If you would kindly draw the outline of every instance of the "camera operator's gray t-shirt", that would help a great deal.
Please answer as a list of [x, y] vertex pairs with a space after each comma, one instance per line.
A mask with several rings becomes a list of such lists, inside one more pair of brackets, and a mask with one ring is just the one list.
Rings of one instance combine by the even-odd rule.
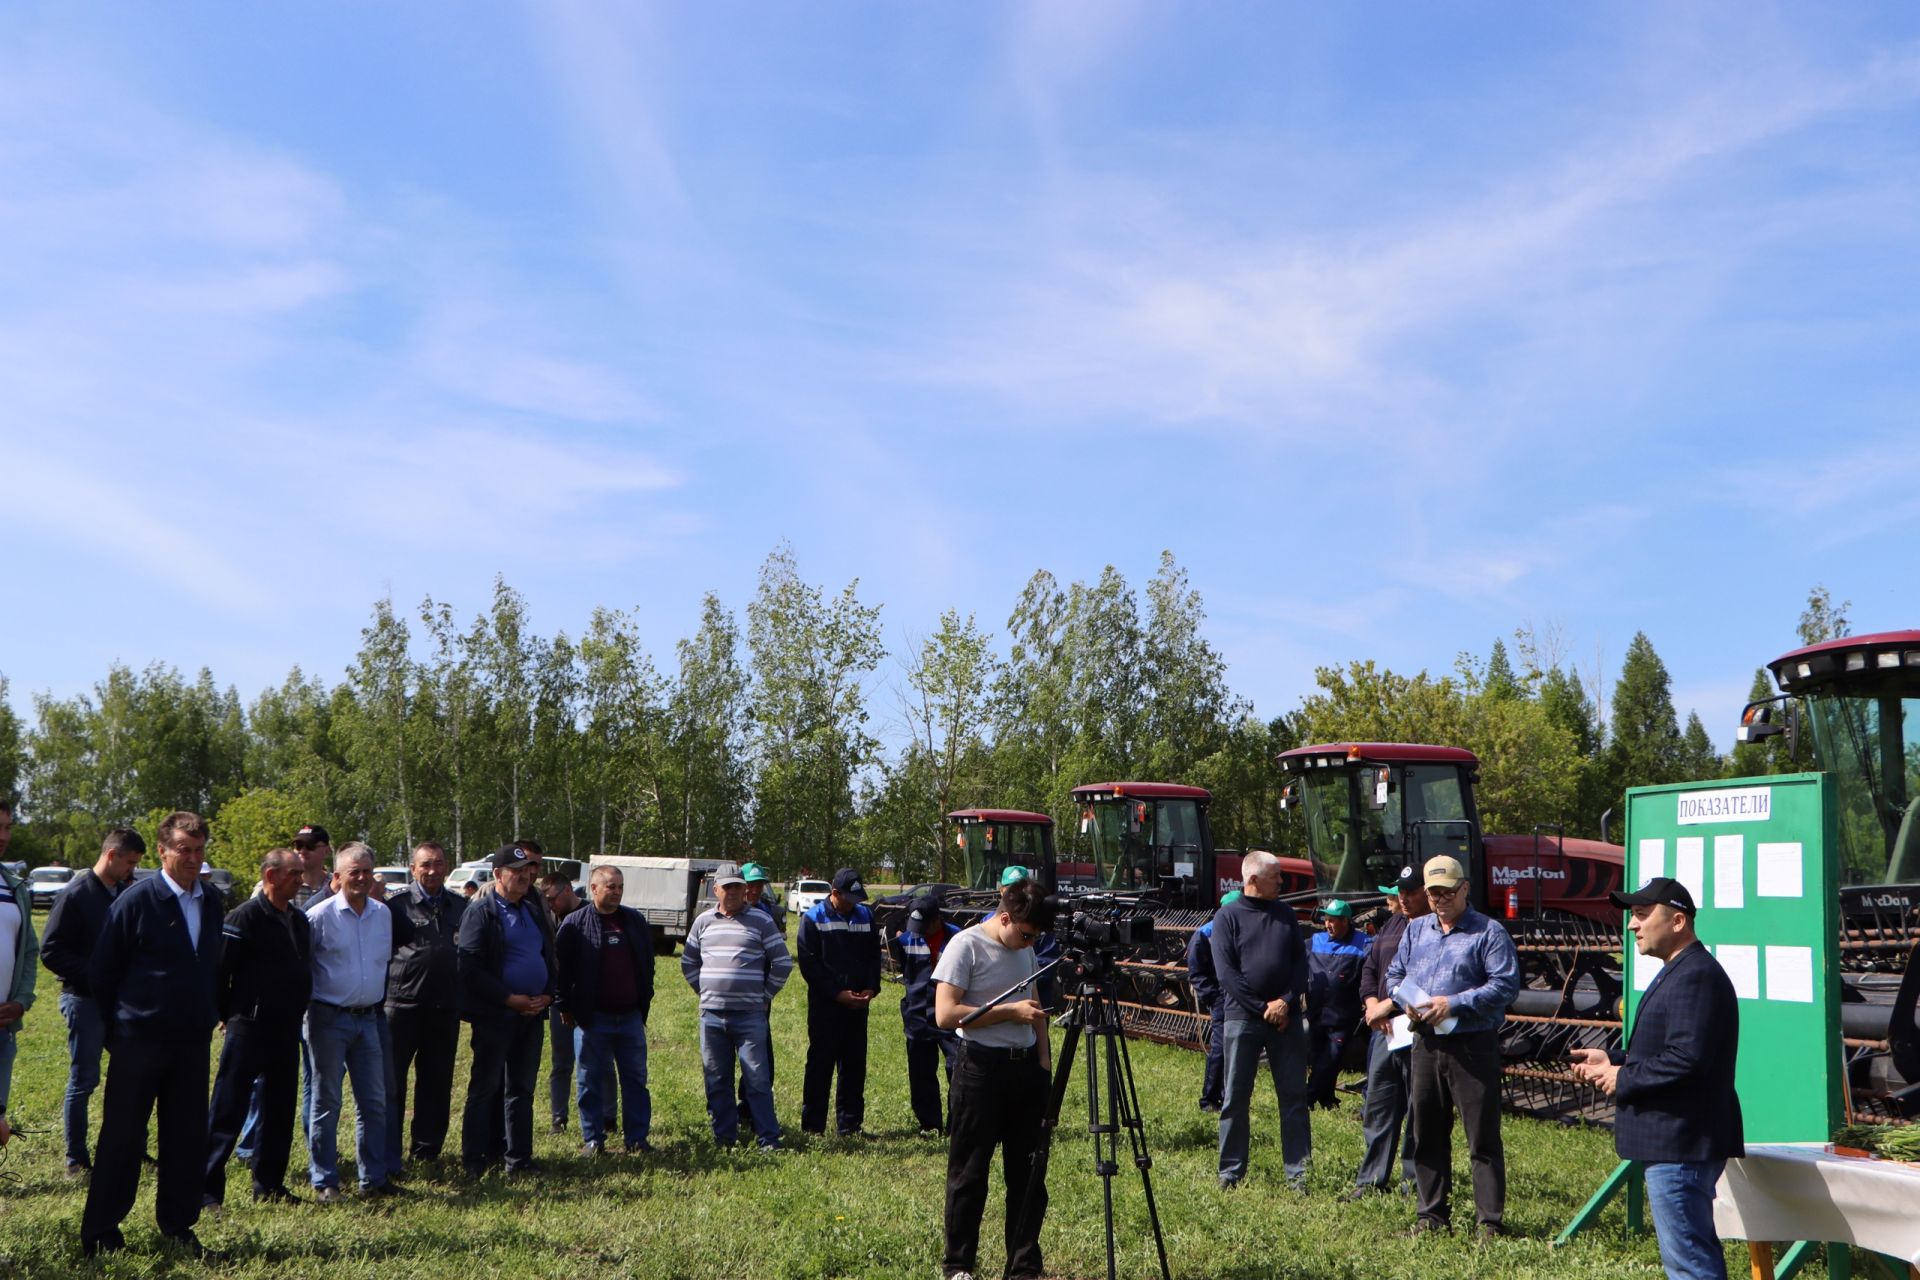
[[[1035, 973], [1038, 965], [1032, 948], [1010, 949], [994, 939], [978, 924], [957, 934], [945, 944], [933, 975], [934, 980], [963, 989], [959, 1002], [977, 1008]], [[1027, 1048], [1035, 1043], [1035, 1029], [1023, 1023], [1006, 1022], [982, 1027], [964, 1027], [958, 1032], [963, 1039], [979, 1045], [1003, 1048]], [[1033, 999], [1031, 988], [1013, 999]]]

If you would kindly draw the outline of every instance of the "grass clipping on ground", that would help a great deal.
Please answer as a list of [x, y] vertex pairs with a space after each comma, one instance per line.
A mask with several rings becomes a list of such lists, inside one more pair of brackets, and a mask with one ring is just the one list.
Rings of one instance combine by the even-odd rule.
[[[871, 1014], [866, 1116], [870, 1142], [798, 1134], [799, 1095], [805, 1055], [805, 993], [798, 978], [774, 1007], [777, 1106], [791, 1152], [717, 1151], [706, 1122], [694, 1000], [671, 961], [662, 966], [649, 1032], [654, 1155], [581, 1157], [576, 1116], [565, 1135], [550, 1135], [546, 1062], [535, 1104], [536, 1153], [546, 1171], [530, 1181], [463, 1183], [456, 1174], [459, 1112], [468, 1070], [464, 1027], [448, 1159], [403, 1175], [413, 1194], [397, 1201], [267, 1206], [251, 1203], [243, 1170], [230, 1170], [225, 1214], [199, 1223], [203, 1242], [233, 1255], [219, 1275], [288, 1278], [656, 1277], [707, 1280], [938, 1276], [942, 1248], [945, 1140], [917, 1134], [908, 1102], [897, 984], [886, 987]], [[1284, 1190], [1272, 1088], [1255, 1088], [1250, 1177], [1233, 1193], [1216, 1189], [1216, 1120], [1196, 1108], [1203, 1059], [1193, 1052], [1130, 1041], [1169, 1260], [1175, 1277], [1329, 1277], [1362, 1280], [1399, 1276], [1658, 1276], [1653, 1240], [1627, 1238], [1620, 1208], [1563, 1250], [1548, 1244], [1616, 1163], [1609, 1134], [1510, 1118], [1505, 1127], [1509, 1182], [1507, 1224], [1519, 1237], [1476, 1248], [1467, 1230], [1449, 1238], [1404, 1239], [1413, 1205], [1398, 1195], [1347, 1201], [1362, 1148], [1356, 1097], [1313, 1115], [1314, 1164], [1306, 1197]], [[84, 1185], [65, 1182], [60, 1122], [67, 1050], [54, 979], [42, 973], [43, 994], [22, 1028], [9, 1113], [27, 1132], [6, 1149], [0, 1169], [23, 1180], [0, 1188], [0, 1276], [64, 1277], [94, 1273], [77, 1244]], [[1105, 1276], [1101, 1183], [1093, 1167], [1083, 1068], [1068, 1093], [1053, 1154], [1043, 1245], [1050, 1274], [1079, 1277]], [[117, 1276], [200, 1275], [207, 1269], [163, 1248], [153, 1221], [153, 1170], [125, 1226], [130, 1248], [98, 1271]], [[1114, 1194], [1120, 1275], [1157, 1275], [1141, 1184], [1124, 1144]], [[981, 1231], [981, 1274], [999, 1276], [1004, 1259], [998, 1172]], [[1466, 1149], [1456, 1130], [1455, 1222], [1473, 1222]], [[296, 1131], [288, 1184], [305, 1193], [305, 1148]], [[352, 1116], [341, 1122], [342, 1182], [351, 1186]], [[102, 1093], [94, 1093], [90, 1135], [97, 1135]]]

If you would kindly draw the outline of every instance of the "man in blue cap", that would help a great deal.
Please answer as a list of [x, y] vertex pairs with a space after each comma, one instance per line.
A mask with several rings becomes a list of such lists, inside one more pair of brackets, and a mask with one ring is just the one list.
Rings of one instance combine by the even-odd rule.
[[859, 1136], [864, 1118], [868, 1009], [879, 988], [881, 964], [879, 935], [870, 910], [863, 904], [868, 894], [857, 870], [845, 867], [835, 874], [829, 896], [801, 915], [796, 942], [796, 958], [808, 988], [808, 1050], [803, 1082], [802, 1131], [818, 1134], [825, 1131], [828, 1096], [836, 1070], [839, 1080], [834, 1109], [838, 1134], [844, 1137]]
[[[1212, 918], [1195, 930], [1188, 947], [1186, 959], [1192, 988], [1199, 1011], [1207, 1015], [1207, 1048], [1199, 1108], [1204, 1112], [1216, 1113], [1221, 1109], [1224, 1050], [1224, 1036], [1221, 1031], [1221, 991], [1214, 968], [1211, 946], [1213, 923]], [[1221, 898], [1220, 904], [1223, 908], [1241, 897], [1241, 890], [1232, 890]]]
[[1323, 910], [1325, 930], [1312, 936], [1309, 948], [1309, 1045], [1311, 1069], [1308, 1091], [1310, 1103], [1330, 1110], [1337, 1105], [1336, 1090], [1339, 1065], [1350, 1035], [1359, 1024], [1361, 1012], [1360, 986], [1361, 972], [1368, 950], [1364, 940], [1353, 932], [1351, 905], [1341, 898], [1329, 901]]

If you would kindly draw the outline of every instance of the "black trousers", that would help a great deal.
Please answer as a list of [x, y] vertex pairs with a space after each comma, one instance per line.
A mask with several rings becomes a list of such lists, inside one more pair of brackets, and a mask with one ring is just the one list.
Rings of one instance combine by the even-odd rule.
[[252, 1163], [254, 1191], [283, 1188], [289, 1162], [300, 1061], [300, 1022], [262, 1023], [248, 1017], [228, 1020], [214, 1084], [205, 1164], [204, 1199], [217, 1203], [224, 1200], [227, 1167], [247, 1115], [256, 1079], [262, 1095], [258, 1130]]
[[1503, 1220], [1506, 1179], [1500, 1115], [1500, 1056], [1498, 1031], [1448, 1036], [1417, 1035], [1411, 1051], [1410, 1113], [1419, 1217], [1444, 1224], [1449, 1221], [1452, 1184], [1452, 1130], [1456, 1108], [1469, 1146], [1476, 1217], [1481, 1224], [1500, 1224]]
[[1027, 1192], [1032, 1156], [1040, 1140], [1050, 1091], [1050, 1078], [1033, 1056], [1014, 1060], [962, 1046], [953, 1071], [950, 1100], [948, 1172], [943, 1269], [947, 1274], [975, 1271], [980, 1224], [987, 1198], [994, 1147], [1001, 1147], [1006, 1210], [1005, 1236], [1007, 1277], [1039, 1277], [1043, 1271], [1039, 1236], [1047, 1202], [1044, 1182], [1036, 1190], [1034, 1212], [1024, 1226], [1019, 1222]]
[[471, 1173], [503, 1161], [511, 1169], [532, 1165], [533, 1105], [547, 1023], [544, 1017], [510, 1016], [476, 1020], [472, 1025], [472, 1065], [463, 1119], [461, 1162]]
[[415, 1073], [411, 1146], [404, 1149], [404, 1154], [415, 1160], [434, 1160], [441, 1154], [448, 1131], [459, 1023], [457, 1011], [411, 1006], [388, 1006], [387, 1015], [393, 1055], [394, 1086], [388, 1104], [391, 1152], [402, 1154], [402, 1126], [406, 1119], [409, 1070]]
[[207, 1066], [211, 1038], [205, 1035], [168, 1041], [123, 1037], [110, 1043], [102, 1122], [80, 1229], [83, 1245], [111, 1239], [135, 1202], [142, 1159], [146, 1152], [149, 1120], [158, 1112], [158, 1166], [156, 1188], [156, 1220], [162, 1233], [177, 1236], [192, 1229], [200, 1214], [208, 1129]]
[[546, 1015], [551, 1049], [549, 1080], [549, 1092], [551, 1119], [555, 1126], [564, 1126], [569, 1116], [569, 1101], [575, 1085], [575, 1058], [574, 1031], [563, 1024], [558, 1010], [550, 1007]]
[[950, 1086], [959, 1050], [959, 1038], [949, 1033], [923, 1038], [907, 1037], [906, 1054], [911, 1106], [920, 1129], [926, 1131], [946, 1129], [945, 1098], [940, 1087], [939, 1073], [941, 1061], [945, 1061]]
[[867, 1045], [869, 1010], [848, 1008], [833, 1000], [810, 997], [808, 1003], [808, 1047], [804, 1072], [801, 1123], [803, 1131], [823, 1134], [834, 1075], [838, 1071], [838, 1088], [834, 1108], [837, 1132], [846, 1134], [859, 1130], [864, 1122]]

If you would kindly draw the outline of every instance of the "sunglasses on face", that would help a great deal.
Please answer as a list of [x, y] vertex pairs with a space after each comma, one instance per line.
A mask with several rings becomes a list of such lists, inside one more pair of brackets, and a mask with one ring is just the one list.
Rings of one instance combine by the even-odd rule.
[[1429, 898], [1450, 899], [1460, 891], [1461, 886], [1455, 886], [1451, 888], [1436, 886], [1431, 886], [1426, 891]]

